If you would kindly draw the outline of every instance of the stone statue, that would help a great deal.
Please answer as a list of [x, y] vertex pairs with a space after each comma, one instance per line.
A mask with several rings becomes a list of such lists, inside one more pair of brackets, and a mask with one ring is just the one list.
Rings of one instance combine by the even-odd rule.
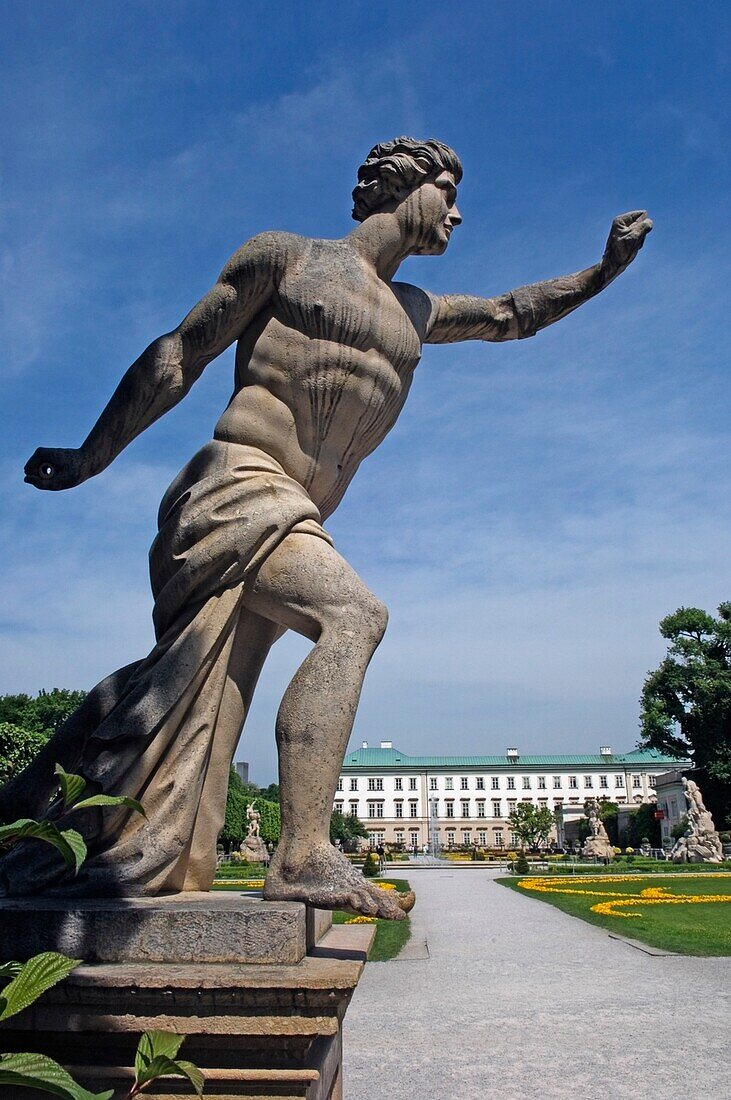
[[686, 812], [687, 822], [684, 835], [678, 839], [670, 854], [672, 861], [678, 863], [718, 863], [723, 861], [723, 848], [711, 815], [704, 805], [700, 790], [695, 782], [684, 777], [682, 781], [687, 807]]
[[606, 861], [614, 858], [614, 848], [610, 841], [604, 825], [599, 815], [599, 806], [597, 800], [593, 799], [588, 802], [584, 813], [589, 823], [590, 833], [585, 842], [581, 854], [586, 858], [596, 857]]
[[387, 611], [340, 555], [322, 524], [335, 510], [360, 464], [392, 429], [405, 402], [423, 345], [471, 340], [498, 342], [531, 337], [599, 293], [633, 261], [652, 225], [642, 210], [615, 217], [601, 261], [585, 270], [489, 298], [455, 295], [438, 296], [394, 278], [408, 255], [442, 255], [461, 219], [455, 200], [463, 169], [454, 151], [438, 141], [401, 138], [375, 146], [359, 170], [352, 214], [358, 226], [341, 240], [306, 239], [286, 232], [264, 232], [250, 239], [228, 260], [215, 284], [176, 328], [155, 340], [130, 367], [85, 442], [77, 449], [40, 448], [26, 464], [26, 482], [44, 491], [66, 490], [102, 472], [131, 441], [181, 400], [211, 361], [236, 342], [234, 393], [207, 443], [180, 472], [164, 495], [150, 558], [156, 644], [148, 657], [119, 670], [100, 683], [29, 768], [0, 792], [0, 819], [46, 814], [56, 760], [103, 791], [140, 797], [149, 820], [125, 812], [91, 812], [76, 822], [89, 843], [89, 858], [76, 879], [69, 879], [52, 851], [24, 842], [0, 861], [0, 892], [15, 895], [39, 891], [140, 895], [209, 889], [216, 866], [215, 843], [222, 824], [229, 767], [262, 665], [274, 640], [291, 628], [314, 644], [286, 692], [276, 720], [283, 832], [266, 881], [265, 896], [393, 918], [403, 915], [393, 894], [370, 885], [329, 842], [329, 823], [339, 769], [350, 736], [365, 672], [386, 627]]
[[247, 804], [246, 815], [247, 819], [247, 835], [241, 848], [242, 854], [250, 861], [267, 863], [269, 859], [269, 853], [265, 844], [260, 835], [260, 828], [261, 814], [255, 808], [254, 802]]

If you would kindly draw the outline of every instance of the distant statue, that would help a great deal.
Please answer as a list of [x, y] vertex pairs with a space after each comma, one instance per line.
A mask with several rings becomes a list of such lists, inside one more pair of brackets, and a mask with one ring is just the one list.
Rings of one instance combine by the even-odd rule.
[[269, 859], [269, 853], [265, 843], [260, 834], [261, 813], [255, 808], [255, 803], [251, 802], [247, 806], [246, 812], [247, 824], [247, 835], [240, 849], [241, 852], [249, 862], [261, 862], [268, 865]]
[[256, 810], [253, 802], [248, 804], [246, 814], [248, 824], [247, 831], [248, 838], [258, 838], [260, 835], [260, 826], [261, 814]]
[[594, 799], [588, 802], [585, 811], [585, 815], [588, 821], [590, 831], [582, 849], [582, 856], [586, 858], [597, 858], [605, 861], [613, 858], [615, 853], [603, 823], [600, 818], [598, 802]]
[[694, 781], [683, 777], [682, 782], [686, 805], [686, 827], [683, 835], [677, 841], [670, 853], [672, 861], [678, 863], [718, 863], [723, 861], [723, 853], [722, 844], [709, 811], [705, 807], [699, 787]]
[[[424, 345], [476, 340], [492, 343], [530, 338], [603, 291], [635, 259], [653, 225], [641, 209], [614, 218], [602, 258], [584, 270], [490, 297], [434, 294], [394, 278], [408, 256], [442, 256], [462, 219], [455, 203], [463, 169], [455, 151], [438, 141], [403, 137], [374, 146], [359, 170], [352, 211], [358, 227], [340, 239], [309, 239], [281, 231], [259, 233], [236, 250], [212, 288], [176, 327], [153, 341], [127, 372], [81, 448], [38, 448], [26, 465], [26, 482], [43, 491], [67, 490], [102, 472], [129, 443], [182, 400], [210, 362], [236, 343], [234, 393], [208, 441], [176, 477], [163, 497], [150, 558], [156, 644], [149, 655], [102, 680], [27, 770], [0, 791], [0, 820], [45, 816], [55, 784], [54, 763], [84, 774], [96, 790], [140, 798], [148, 820], [125, 811], [91, 812], [75, 820], [88, 845], [89, 858], [74, 879], [53, 852], [24, 841], [0, 860], [0, 893], [157, 894], [210, 888], [216, 867], [216, 840], [223, 823], [229, 769], [260, 672], [273, 642], [290, 628], [314, 645], [284, 695], [276, 722], [283, 831], [266, 880], [265, 897], [394, 918], [404, 916], [397, 895], [369, 883], [328, 840], [337, 781], [367, 668], [386, 628], [387, 611], [336, 549], [323, 524], [337, 507], [362, 461], [380, 445], [402, 411]], [[465, 421], [470, 413], [470, 393], [461, 394]]]

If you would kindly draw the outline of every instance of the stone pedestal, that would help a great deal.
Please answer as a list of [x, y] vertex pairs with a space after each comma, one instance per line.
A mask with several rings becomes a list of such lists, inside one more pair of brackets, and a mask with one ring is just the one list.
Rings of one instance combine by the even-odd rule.
[[[339, 1100], [342, 1095], [341, 1024], [358, 981], [374, 931], [374, 925], [330, 927], [330, 916], [296, 903], [272, 904], [227, 893], [207, 896], [209, 913], [198, 899], [167, 900], [71, 903], [68, 922], [62, 922], [53, 902], [0, 902], [0, 939], [6, 959], [20, 954], [7, 949], [5, 932], [9, 930], [17, 947], [32, 941], [21, 937], [19, 911], [36, 930], [35, 949], [66, 949], [48, 930], [62, 928], [69, 944], [81, 942], [82, 931], [96, 953], [120, 955], [116, 948], [101, 946], [102, 912], [112, 927], [121, 927], [121, 910], [140, 918], [126, 945], [137, 952], [137, 959], [83, 965], [28, 1009], [3, 1025], [3, 1050], [33, 1050], [57, 1058], [83, 1086], [95, 1091], [111, 1087], [124, 1096], [133, 1081], [134, 1052], [141, 1032], [152, 1029], [169, 1030], [186, 1036], [180, 1055], [201, 1067], [206, 1079], [204, 1098], [305, 1098], [309, 1100]], [[231, 928], [244, 930], [244, 952], [261, 951], [266, 939], [290, 956], [286, 962], [232, 962]], [[193, 1095], [185, 1084], [173, 1078], [158, 1082], [144, 1093], [149, 1098]], [[189, 959], [195, 927], [204, 959]], [[32, 1100], [34, 1090], [17, 1090], [19, 1100]], [[165, 956], [165, 961], [150, 961], [149, 950]], [[229, 930], [214, 936], [217, 919]], [[44, 947], [36, 946], [45, 921]], [[210, 961], [214, 953], [227, 956], [227, 961]], [[168, 939], [159, 929], [168, 918]], [[185, 955], [185, 961], [171, 961], [175, 954]], [[205, 934], [211, 937], [208, 947], [202, 946]]]

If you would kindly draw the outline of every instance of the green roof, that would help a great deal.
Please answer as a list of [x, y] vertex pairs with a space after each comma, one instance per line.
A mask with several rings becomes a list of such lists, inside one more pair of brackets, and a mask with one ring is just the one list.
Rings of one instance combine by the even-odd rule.
[[363, 748], [346, 753], [343, 763], [344, 768], [354, 767], [367, 769], [386, 768], [399, 768], [403, 770], [423, 768], [432, 769], [481, 767], [486, 769], [520, 765], [526, 768], [548, 768], [555, 766], [593, 767], [615, 765], [655, 765], [667, 767], [687, 767], [691, 761], [667, 756], [655, 749], [636, 749], [626, 754], [553, 754], [547, 755], [519, 754], [514, 760], [506, 755], [444, 756], [410, 756], [394, 748]]

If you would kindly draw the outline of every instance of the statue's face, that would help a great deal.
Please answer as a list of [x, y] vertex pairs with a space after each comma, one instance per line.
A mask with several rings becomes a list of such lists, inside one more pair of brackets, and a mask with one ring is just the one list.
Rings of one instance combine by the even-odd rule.
[[461, 223], [462, 219], [456, 205], [457, 189], [453, 175], [448, 172], [443, 172], [437, 177], [422, 184], [408, 195], [403, 204], [405, 214], [416, 238], [414, 253], [421, 255], [441, 255], [446, 251], [453, 228]]

